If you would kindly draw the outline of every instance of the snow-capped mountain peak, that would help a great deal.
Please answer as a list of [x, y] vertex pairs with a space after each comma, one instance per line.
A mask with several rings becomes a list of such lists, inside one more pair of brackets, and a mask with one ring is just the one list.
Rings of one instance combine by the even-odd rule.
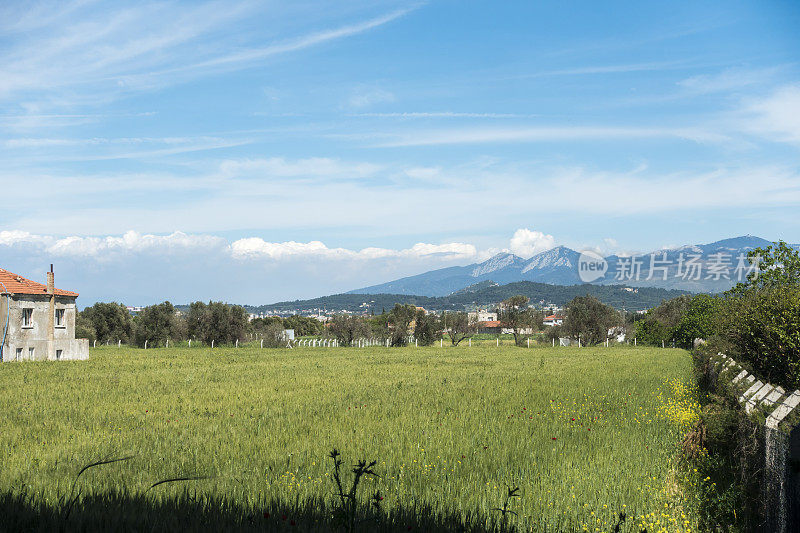
[[524, 263], [523, 259], [511, 253], [499, 253], [489, 259], [475, 266], [471, 273], [471, 277], [479, 277], [508, 267], [512, 267]]

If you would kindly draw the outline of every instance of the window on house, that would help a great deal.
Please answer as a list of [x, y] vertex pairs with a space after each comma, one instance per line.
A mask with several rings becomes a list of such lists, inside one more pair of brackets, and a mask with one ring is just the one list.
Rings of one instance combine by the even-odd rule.
[[22, 327], [32, 327], [33, 325], [32, 318], [33, 308], [24, 308], [22, 316]]
[[22, 348], [16, 348], [16, 360], [20, 360], [22, 358], [23, 350]]
[[56, 360], [60, 360], [62, 356], [63, 352], [62, 350], [56, 350]]
[[55, 326], [58, 327], [64, 327], [65, 325], [64, 319], [65, 315], [65, 310], [63, 309], [56, 309], [55, 314]]
[[28, 350], [28, 355], [30, 360], [34, 360], [35, 350], [33, 347], [29, 347]]

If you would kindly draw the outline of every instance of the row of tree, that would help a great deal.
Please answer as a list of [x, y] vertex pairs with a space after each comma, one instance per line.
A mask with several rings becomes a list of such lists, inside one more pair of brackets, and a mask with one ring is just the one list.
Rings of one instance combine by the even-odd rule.
[[749, 275], [747, 281], [739, 284], [728, 292], [716, 295], [699, 294], [672, 299], [651, 310], [635, 324], [636, 336], [643, 342], [655, 345], [674, 342], [676, 346], [691, 348], [696, 338], [712, 342], [713, 347], [750, 364], [755, 372], [774, 383], [795, 388], [800, 386], [800, 253], [781, 241], [764, 249], [755, 249], [749, 255], [753, 264], [756, 257], [760, 258], [760, 270]]
[[314, 335], [322, 333], [322, 325], [314, 318], [294, 316], [286, 318], [274, 317], [249, 321], [249, 315], [243, 307], [219, 302], [195, 302], [189, 305], [188, 309], [178, 310], [169, 301], [146, 307], [133, 317], [122, 304], [100, 302], [79, 312], [76, 322], [76, 336], [101, 343], [122, 343], [140, 346], [164, 346], [168, 340], [174, 342], [188, 340], [209, 344], [232, 344], [248, 340], [263, 340], [266, 346], [282, 346], [284, 329], [294, 329], [297, 335]]
[[[456, 345], [477, 333], [478, 325], [466, 312], [447, 312], [439, 316], [407, 304], [396, 304], [393, 309], [376, 316], [362, 317], [350, 315], [335, 315], [326, 327], [313, 317], [294, 316], [286, 318], [276, 317], [257, 318], [251, 321], [244, 307], [217, 302], [195, 302], [180, 311], [168, 302], [146, 307], [133, 317], [122, 304], [101, 302], [83, 310], [77, 317], [77, 336], [103, 343], [121, 342], [141, 346], [162, 346], [169, 340], [175, 342], [189, 339], [207, 344], [231, 344], [247, 340], [263, 340], [267, 346], [283, 345], [283, 331], [292, 328], [297, 336], [320, 335], [336, 338], [341, 346], [351, 346], [360, 338], [375, 338], [394, 346], [405, 346], [412, 338], [422, 346], [430, 345], [447, 335], [451, 344]], [[550, 328], [548, 335], [580, 337], [585, 344], [595, 344], [605, 340], [608, 329], [619, 322], [619, 314], [592, 296], [576, 297], [568, 306], [566, 323], [560, 328]], [[497, 310], [501, 327], [511, 332], [517, 345], [521, 345], [542, 329], [543, 314], [529, 306], [528, 297], [516, 295], [500, 303]]]

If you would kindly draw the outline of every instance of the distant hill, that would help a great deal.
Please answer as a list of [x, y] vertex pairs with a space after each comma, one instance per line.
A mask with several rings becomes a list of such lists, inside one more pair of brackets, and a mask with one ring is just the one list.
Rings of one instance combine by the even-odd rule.
[[245, 306], [250, 313], [271, 312], [292, 312], [311, 313], [319, 310], [330, 313], [339, 312], [370, 313], [379, 314], [384, 310], [389, 310], [397, 303], [417, 305], [431, 310], [459, 311], [476, 306], [488, 306], [518, 294], [527, 295], [535, 306], [550, 304], [561, 307], [577, 296], [593, 295], [605, 303], [619, 309], [636, 311], [655, 307], [664, 300], [676, 297], [688, 292], [647, 287], [634, 288], [617, 285], [557, 285], [526, 281], [500, 285], [488, 279], [469, 290], [465, 289], [444, 297], [436, 297], [402, 294], [339, 294], [306, 300], [300, 300], [257, 306]]
[[[743, 236], [701, 245], [692, 245], [660, 250], [632, 258], [613, 255], [605, 258], [609, 267], [604, 277], [592, 282], [595, 285], [624, 284], [637, 287], [656, 287], [697, 292], [721, 292], [735, 285], [735, 276], [740, 258], [755, 248], [769, 246], [771, 242], [755, 236]], [[559, 246], [536, 255], [526, 260], [511, 253], [500, 253], [483, 262], [459, 267], [449, 267], [351, 291], [350, 294], [398, 294], [442, 297], [473, 287], [481, 287], [481, 283], [490, 281], [500, 285], [524, 281], [561, 285], [577, 285], [583, 283], [578, 274], [579, 252], [563, 246]], [[690, 259], [695, 266], [690, 267], [699, 270], [699, 277], [694, 276], [698, 270], [687, 271], [686, 265]], [[727, 271], [717, 268], [723, 261], [727, 265]], [[639, 276], [626, 276], [635, 269]], [[651, 263], [656, 267], [651, 274]]]

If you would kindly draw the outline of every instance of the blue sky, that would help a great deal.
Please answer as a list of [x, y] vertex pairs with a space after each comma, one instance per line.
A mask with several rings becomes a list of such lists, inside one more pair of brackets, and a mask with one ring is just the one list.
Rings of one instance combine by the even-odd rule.
[[624, 254], [747, 234], [800, 243], [800, 5], [795, 2], [488, 2], [466, 1], [394, 2], [76, 2], [4, 2], [0, 8], [0, 175], [5, 201], [0, 213], [0, 266], [38, 280], [50, 263], [56, 263], [58, 284], [82, 293], [81, 304], [113, 299], [132, 304], [215, 299], [254, 304], [339, 292], [445, 266], [475, 262], [505, 249], [527, 257], [557, 244]]

